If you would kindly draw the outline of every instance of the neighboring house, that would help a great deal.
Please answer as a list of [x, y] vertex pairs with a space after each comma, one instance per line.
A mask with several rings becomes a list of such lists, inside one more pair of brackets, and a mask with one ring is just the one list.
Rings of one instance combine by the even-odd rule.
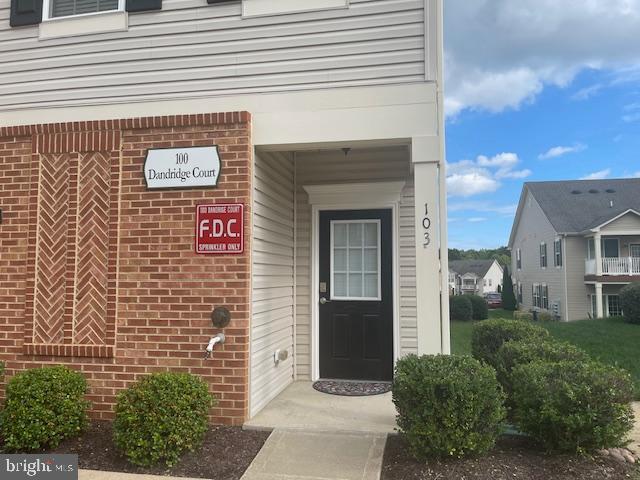
[[512, 254], [512, 267], [514, 287], [519, 303], [526, 309], [548, 310], [558, 318], [567, 321], [591, 317], [598, 318], [621, 314], [619, 290], [631, 282], [640, 281], [640, 179], [621, 179], [617, 180], [599, 180], [526, 183], [523, 188], [509, 243]]
[[[255, 414], [295, 380], [330, 378], [391, 381], [395, 361], [404, 355], [449, 353], [447, 250], [442, 67], [442, 0], [82, 0], [0, 0], [0, 209], [0, 336], [3, 340], [0, 356], [10, 377], [20, 370], [53, 363], [70, 364], [88, 376], [95, 416], [112, 417], [117, 392], [151, 371], [168, 369], [200, 374], [220, 401], [210, 414], [214, 422], [239, 425]], [[202, 359], [209, 338], [221, 331], [210, 322], [213, 307], [226, 307], [231, 314], [225, 344], [217, 345], [210, 360]]]
[[493, 293], [501, 291], [503, 278], [503, 269], [497, 260], [458, 260], [449, 262], [449, 284], [450, 292], [456, 295], [469, 294], [483, 295], [487, 293]]

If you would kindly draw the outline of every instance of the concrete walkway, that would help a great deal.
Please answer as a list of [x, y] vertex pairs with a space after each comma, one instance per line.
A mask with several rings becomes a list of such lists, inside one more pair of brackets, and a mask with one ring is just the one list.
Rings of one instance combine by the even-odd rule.
[[329, 433], [275, 430], [270, 436], [264, 446], [243, 476], [241, 480], [379, 480], [387, 434], [369, 434]]
[[396, 425], [396, 412], [392, 400], [391, 393], [362, 397], [351, 397], [330, 395], [314, 390], [311, 382], [295, 382], [288, 387], [253, 418], [244, 424], [244, 429], [275, 429], [298, 430], [309, 432], [343, 432], [354, 433], [359, 432], [385, 434], [394, 432]]

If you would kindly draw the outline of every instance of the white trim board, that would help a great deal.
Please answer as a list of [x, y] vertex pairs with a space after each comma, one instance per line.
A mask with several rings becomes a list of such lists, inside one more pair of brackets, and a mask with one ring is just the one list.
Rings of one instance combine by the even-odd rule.
[[398, 213], [401, 193], [406, 182], [389, 182], [322, 185], [308, 185], [302, 187], [309, 195], [309, 202], [312, 206], [311, 227], [311, 343], [311, 381], [319, 380], [319, 280], [318, 276], [319, 268], [319, 212], [326, 210], [390, 209], [392, 211], [393, 265], [393, 358], [394, 364], [400, 357], [400, 308], [399, 303], [400, 297], [399, 286], [399, 234]]

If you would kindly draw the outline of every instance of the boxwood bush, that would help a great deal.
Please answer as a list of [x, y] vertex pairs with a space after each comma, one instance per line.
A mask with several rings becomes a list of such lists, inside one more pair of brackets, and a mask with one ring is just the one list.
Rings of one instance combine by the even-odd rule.
[[468, 295], [469, 300], [471, 301], [472, 307], [472, 316], [473, 320], [484, 320], [488, 319], [489, 315], [488, 303], [483, 297], [476, 295]]
[[462, 321], [471, 321], [473, 314], [473, 309], [471, 301], [467, 295], [463, 295], [450, 296], [450, 316], [451, 320]]
[[4, 447], [9, 451], [18, 451], [22, 452], [57, 447], [62, 440], [79, 435], [88, 423], [86, 412], [90, 404], [84, 398], [87, 391], [87, 382], [81, 374], [63, 366], [54, 366], [28, 370], [19, 373], [10, 379], [6, 387], [6, 398], [4, 410], [0, 414], [0, 429], [5, 442]]
[[497, 352], [496, 361], [496, 369], [498, 381], [500, 382], [507, 396], [507, 407], [513, 407], [511, 400], [513, 390], [512, 381], [512, 373], [515, 367], [531, 363], [536, 361], [557, 362], [568, 360], [579, 362], [585, 362], [589, 361], [589, 357], [587, 353], [571, 344], [548, 339], [544, 341], [532, 342], [527, 340], [513, 341], [509, 341], [503, 344]]
[[467, 455], [484, 453], [494, 446], [496, 439], [501, 432], [501, 425], [505, 417], [504, 394], [496, 379], [494, 370], [469, 356], [418, 356], [410, 355], [398, 361], [392, 388], [393, 401], [398, 412], [397, 419], [401, 434], [406, 438], [411, 452], [417, 458], [423, 460], [429, 457], [462, 457]]
[[474, 325], [472, 331], [472, 354], [474, 358], [484, 361], [495, 368], [498, 364], [497, 353], [504, 343], [514, 340], [525, 340], [535, 344], [546, 340], [550, 337], [547, 330], [539, 326], [522, 321], [501, 319], [491, 319]]
[[621, 290], [620, 295], [621, 306], [624, 313], [624, 318], [627, 323], [640, 324], [640, 282], [636, 282], [628, 285]]
[[593, 362], [572, 361], [552, 362], [537, 361], [515, 367], [512, 374], [513, 386], [514, 418], [520, 430], [530, 435], [550, 451], [586, 453], [597, 449], [616, 447], [625, 444], [625, 437], [633, 426], [633, 414], [630, 404], [632, 400], [632, 383], [629, 374], [617, 368]]
[[529, 311], [521, 310], [517, 310], [513, 312], [513, 318], [514, 320], [525, 321], [533, 321], [533, 313]]
[[182, 454], [196, 449], [201, 445], [208, 425], [207, 418], [209, 410], [214, 403], [214, 399], [203, 380], [198, 377], [184, 373], [157, 373], [145, 377], [118, 395], [114, 425], [114, 440], [116, 445], [132, 463], [142, 466], [150, 466], [163, 463], [170, 467], [176, 464]]

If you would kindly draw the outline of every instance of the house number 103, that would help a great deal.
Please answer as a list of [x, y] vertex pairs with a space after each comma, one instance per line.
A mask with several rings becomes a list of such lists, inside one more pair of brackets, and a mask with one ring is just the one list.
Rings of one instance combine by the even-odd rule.
[[428, 203], [425, 206], [425, 213], [422, 222], [423, 231], [424, 235], [423, 248], [429, 247], [431, 243], [430, 231], [431, 227], [431, 220], [429, 216], [429, 208]]

